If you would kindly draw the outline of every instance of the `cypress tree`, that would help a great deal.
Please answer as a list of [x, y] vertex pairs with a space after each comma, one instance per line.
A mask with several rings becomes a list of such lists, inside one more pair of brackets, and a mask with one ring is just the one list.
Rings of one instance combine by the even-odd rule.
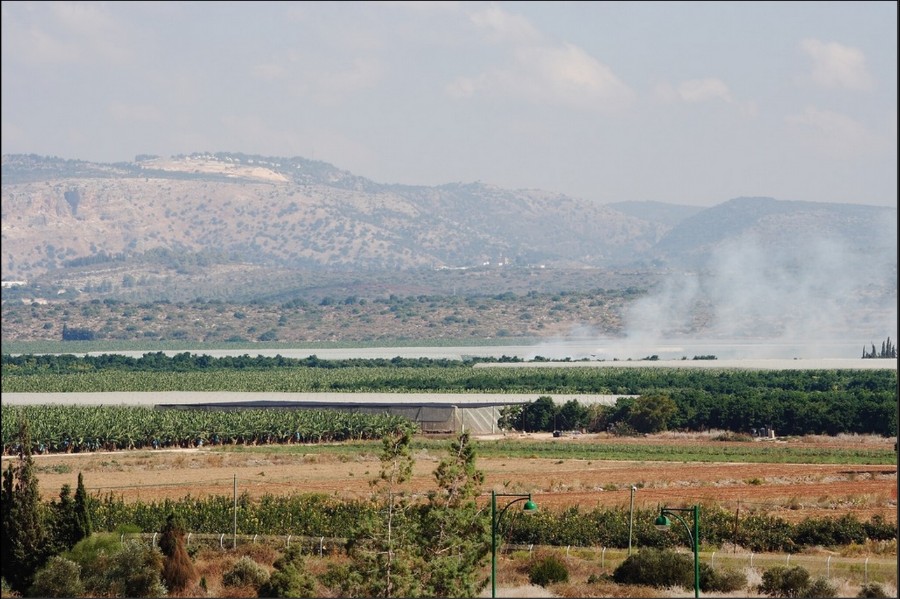
[[46, 543], [47, 537], [43, 517], [37, 478], [35, 474], [31, 449], [31, 439], [27, 421], [22, 415], [18, 423], [19, 453], [18, 463], [9, 478], [4, 474], [3, 495], [6, 500], [8, 485], [12, 486], [7, 512], [3, 514], [3, 536], [7, 543], [2, 560], [4, 577], [12, 588], [23, 595], [32, 584], [35, 572], [46, 560]]
[[74, 501], [74, 517], [75, 521], [74, 538], [75, 543], [82, 539], [90, 536], [93, 531], [93, 526], [90, 508], [90, 498], [86, 491], [83, 480], [83, 474], [79, 471]]
[[70, 549], [75, 543], [75, 525], [74, 502], [72, 496], [70, 484], [64, 484], [61, 489], [58, 502], [53, 502], [50, 506], [50, 517], [47, 528], [48, 538], [48, 555], [54, 555]]
[[5, 556], [10, 556], [12, 551], [11, 535], [12, 525], [12, 511], [11, 507], [14, 499], [14, 472], [12, 463], [9, 461], [7, 469], [3, 472], [2, 481], [2, 500], [0, 500], [0, 522], [2, 522], [2, 531], [0, 531], [0, 556], [4, 556], [0, 562], [0, 575], [6, 580], [10, 572], [12, 564], [8, 562]]

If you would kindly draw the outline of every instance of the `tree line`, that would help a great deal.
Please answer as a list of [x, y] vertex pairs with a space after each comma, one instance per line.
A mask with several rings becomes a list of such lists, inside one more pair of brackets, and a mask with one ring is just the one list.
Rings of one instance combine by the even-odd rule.
[[865, 347], [863, 348], [862, 357], [864, 359], [886, 358], [890, 359], [894, 359], [898, 358], [896, 346], [892, 344], [890, 337], [882, 342], [880, 352], [876, 351], [874, 342], [871, 347], [871, 351], [867, 351]]

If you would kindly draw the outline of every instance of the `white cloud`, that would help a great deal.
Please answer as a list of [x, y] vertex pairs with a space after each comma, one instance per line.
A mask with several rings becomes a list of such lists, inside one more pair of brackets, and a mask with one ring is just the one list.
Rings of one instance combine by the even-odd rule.
[[616, 76], [612, 69], [572, 43], [552, 44], [525, 18], [507, 13], [495, 5], [469, 16], [474, 24], [486, 33], [491, 42], [504, 44], [509, 47], [511, 59], [508, 63], [469, 77], [459, 77], [446, 86], [448, 94], [456, 98], [470, 98], [480, 95], [508, 98], [543, 105], [565, 106], [570, 108], [607, 110], [620, 108], [632, 102], [635, 93]]
[[794, 125], [816, 149], [838, 157], [854, 155], [873, 145], [876, 141], [861, 123], [845, 115], [813, 106], [807, 106], [802, 113], [788, 116], [784, 120], [790, 125]]
[[536, 97], [548, 102], [586, 107], [613, 108], [628, 103], [633, 97], [633, 92], [613, 72], [610, 68], [574, 45], [566, 43], [561, 47], [545, 48], [530, 48], [522, 50], [519, 55], [523, 71], [530, 74]]
[[865, 57], [862, 51], [856, 48], [846, 46], [833, 42], [827, 43], [814, 39], [806, 39], [801, 42], [801, 50], [813, 59], [812, 81], [818, 85], [828, 88], [842, 88], [858, 91], [868, 91], [874, 89], [874, 81], [866, 66]]
[[129, 61], [132, 55], [129, 39], [122, 24], [118, 22], [98, 3], [48, 2], [49, 13], [28, 14], [33, 23], [15, 22], [7, 29], [12, 37], [11, 44], [16, 50], [14, 55], [17, 60], [30, 64], [53, 64], [90, 63], [97, 60], [109, 64], [123, 64]]
[[538, 42], [544, 37], [525, 17], [510, 14], [497, 6], [491, 6], [484, 10], [474, 12], [470, 14], [470, 21], [486, 33], [489, 39], [494, 42], [517, 43], [531, 43]]
[[754, 101], [739, 102], [735, 99], [726, 83], [719, 78], [706, 78], [687, 80], [682, 82], [675, 87], [668, 83], [661, 83], [655, 86], [654, 91], [655, 96], [664, 102], [670, 103], [677, 102], [696, 104], [707, 102], [722, 102], [737, 107], [741, 115], [748, 117], [754, 117], [758, 115], [758, 106]]

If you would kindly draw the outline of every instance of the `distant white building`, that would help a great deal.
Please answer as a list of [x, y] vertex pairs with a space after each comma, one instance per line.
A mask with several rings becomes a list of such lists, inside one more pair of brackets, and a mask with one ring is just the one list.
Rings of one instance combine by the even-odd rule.
[[16, 287], [23, 286], [27, 285], [27, 281], [19, 281], [11, 280], [9, 281], [4, 281], [0, 282], [0, 286], [3, 288], [11, 288]]

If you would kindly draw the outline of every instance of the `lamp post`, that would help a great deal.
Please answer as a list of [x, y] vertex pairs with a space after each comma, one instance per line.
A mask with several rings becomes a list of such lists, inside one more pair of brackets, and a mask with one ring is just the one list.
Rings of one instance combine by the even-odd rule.
[[[492, 561], [491, 574], [492, 598], [496, 598], [496, 574], [497, 534], [500, 520], [508, 508], [517, 502], [524, 501], [523, 512], [527, 514], [531, 514], [537, 512], [537, 506], [532, 500], [531, 494], [513, 494], [497, 493], [492, 490], [491, 497], [492, 539]], [[498, 497], [514, 497], [498, 513], [496, 501]]]
[[[699, 523], [700, 513], [698, 504], [688, 508], [675, 508], [661, 507], [660, 514], [654, 523], [657, 529], [663, 530], [667, 530], [670, 525], [670, 519], [666, 516], [671, 516], [680, 522], [685, 528], [691, 542], [694, 558], [694, 582], [695, 598], [699, 598]], [[691, 513], [693, 521], [693, 533], [685, 520], [678, 513]]]

